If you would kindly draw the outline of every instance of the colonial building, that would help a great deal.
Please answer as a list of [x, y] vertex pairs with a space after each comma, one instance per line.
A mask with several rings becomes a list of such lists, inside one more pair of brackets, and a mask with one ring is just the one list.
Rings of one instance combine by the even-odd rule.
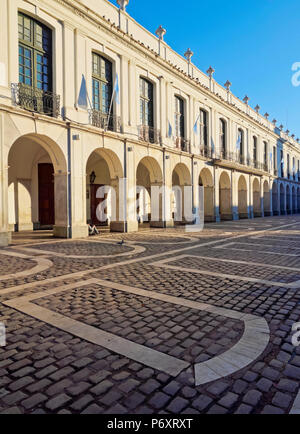
[[125, 11], [128, 0], [119, 0], [119, 10], [106, 0], [0, 0], [0, 245], [8, 245], [12, 232], [53, 226], [54, 236], [79, 238], [88, 235], [87, 221], [97, 222], [99, 202], [111, 193], [106, 189], [101, 200], [97, 193], [100, 186], [113, 186], [118, 207], [116, 212], [107, 211], [107, 222], [113, 231], [135, 231], [149, 215], [150, 225], [162, 227], [172, 226], [177, 205], [175, 193], [160, 209], [158, 219], [152, 219], [151, 187], [156, 186], [167, 189], [191, 186], [193, 207], [198, 207], [197, 185], [204, 186], [205, 220], [215, 221], [292, 213], [300, 211], [299, 142], [266, 114], [262, 116], [258, 105], [253, 111], [246, 96], [242, 102], [231, 93], [229, 80], [223, 87], [214, 80], [214, 70], [210, 67], [205, 75], [193, 63], [191, 49], [181, 57], [164, 42], [165, 31], [160, 25], [156, 35], [151, 34], [131, 18]]

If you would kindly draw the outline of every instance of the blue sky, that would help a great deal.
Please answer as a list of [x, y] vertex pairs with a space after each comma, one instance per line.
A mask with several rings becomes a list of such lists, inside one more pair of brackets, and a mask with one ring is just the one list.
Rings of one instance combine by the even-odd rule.
[[293, 64], [300, 61], [300, 0], [216, 0], [212, 1], [194, 0], [183, 1], [177, 0], [130, 0], [126, 11], [137, 21], [153, 33], [161, 23], [167, 30], [165, 41], [176, 51], [182, 54], [190, 47], [194, 52], [193, 63], [205, 72], [211, 64], [216, 70], [215, 79], [222, 85], [229, 79], [232, 83], [232, 92], [241, 99], [247, 94], [250, 98], [250, 106], [255, 107], [258, 103], [261, 107], [261, 113], [269, 112], [271, 119], [275, 118], [300, 139], [300, 87], [294, 87], [291, 81]]

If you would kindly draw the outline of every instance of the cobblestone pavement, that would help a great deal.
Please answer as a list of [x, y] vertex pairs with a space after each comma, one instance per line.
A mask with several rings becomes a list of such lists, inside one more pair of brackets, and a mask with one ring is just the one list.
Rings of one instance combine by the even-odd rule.
[[[202, 233], [185, 233], [183, 228], [144, 231], [137, 234], [103, 234], [90, 240], [76, 241], [58, 241], [35, 233], [32, 241], [24, 235], [16, 240], [13, 247], [0, 250], [0, 321], [6, 325], [6, 346], [0, 347], [0, 413], [157, 413], [161, 414], [236, 413], [299, 413], [300, 348], [292, 345], [292, 326], [300, 321], [300, 216], [287, 216], [207, 225]], [[17, 276], [7, 278], [12, 272]]]

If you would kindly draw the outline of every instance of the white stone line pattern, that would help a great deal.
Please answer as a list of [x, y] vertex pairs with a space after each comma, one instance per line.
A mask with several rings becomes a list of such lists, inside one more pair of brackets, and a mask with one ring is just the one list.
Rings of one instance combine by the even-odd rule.
[[[235, 242], [232, 242], [219, 246], [213, 248], [220, 249], [226, 249], [238, 251], [249, 252], [255, 252], [256, 249], [248, 249], [235, 247], [231, 247], [231, 246], [236, 244]], [[299, 254], [285, 253], [270, 251], [262, 250], [258, 250], [256, 251], [258, 253], [262, 253], [272, 255], [276, 255], [294, 257], [299, 257]], [[242, 244], [244, 243], [239, 243]]]
[[[243, 242], [237, 241], [239, 242], [235, 242], [229, 243], [220, 247], [215, 247], [213, 248], [220, 249], [225, 248], [228, 246], [236, 244], [239, 245], [245, 245], [258, 247], [262, 246], [260, 247], [280, 248], [287, 249], [291, 248], [294, 250], [300, 250], [300, 247], [288, 247], [290, 246], [284, 247], [281, 243], [277, 245], [276, 244], [272, 245], [270, 244], [266, 244]], [[264, 251], [258, 250], [257, 249], [258, 254], [260, 252], [265, 253]], [[256, 249], [251, 249], [253, 250], [249, 250], [249, 251], [253, 251]], [[299, 255], [294, 255], [297, 256]]]
[[[174, 255], [178, 253], [208, 246], [212, 246], [227, 241], [229, 237], [212, 241], [199, 243], [195, 245], [181, 248], [170, 251], [132, 259], [114, 263], [110, 264], [94, 269], [93, 272], [101, 272], [101, 271], [135, 263], [142, 262], [166, 256]], [[83, 277], [90, 274], [92, 270], [82, 271], [68, 274], [39, 281], [23, 284], [8, 288], [4, 289], [0, 289], [0, 295], [7, 294], [15, 292], [33, 288], [42, 284], [45, 285], [61, 281], [67, 279], [74, 279]], [[276, 227], [272, 228], [272, 230], [278, 230], [282, 228], [293, 226], [296, 225], [293, 223], [291, 224], [283, 225]], [[229, 238], [232, 240], [235, 240], [240, 238], [244, 238], [246, 236], [244, 234], [235, 235]], [[266, 229], [259, 232], [264, 233], [270, 231], [270, 229]], [[257, 230], [255, 232], [247, 234], [247, 236], [257, 234]]]
[[282, 287], [291, 288], [295, 289], [300, 287], [300, 280], [290, 283], [285, 283], [253, 278], [230, 274], [218, 273], [205, 270], [201, 270], [182, 266], [168, 265], [169, 262], [176, 262], [184, 259], [190, 257], [208, 260], [223, 262], [246, 264], [247, 265], [251, 264], [256, 266], [282, 269], [282, 268], [291, 270], [296, 271], [294, 270], [300, 271], [299, 269], [294, 269], [287, 267], [277, 266], [241, 261], [237, 261], [210, 257], [184, 254], [170, 258], [165, 259], [161, 261], [151, 263], [150, 265], [158, 267], [163, 268], [184, 272], [211, 276], [215, 277], [219, 277], [223, 279], [230, 279], [248, 282], [259, 283], [271, 286], [277, 286]]
[[293, 404], [293, 406], [290, 412], [290, 414], [297, 415], [295, 414], [300, 415], [300, 391], [299, 391]]
[[25, 277], [42, 272], [52, 267], [53, 266], [53, 262], [48, 259], [40, 257], [38, 258], [33, 257], [14, 252], [4, 250], [0, 250], [0, 255], [4, 255], [25, 259], [32, 261], [33, 261], [38, 264], [32, 268], [28, 270], [26, 270], [16, 273], [12, 273], [2, 276], [0, 276], [0, 281]]
[[173, 376], [177, 376], [184, 369], [191, 365], [189, 363], [136, 343], [94, 327], [88, 325], [32, 303], [31, 301], [80, 287], [96, 284], [106, 286], [108, 286], [106, 281], [100, 282], [96, 279], [91, 279], [83, 282], [79, 282], [53, 289], [3, 302], [3, 304], [62, 330], [87, 341], [105, 348], [148, 366], [162, 371]]
[[232, 374], [244, 368], [253, 362], [263, 353], [269, 342], [270, 332], [268, 325], [264, 318], [260, 318], [256, 316], [214, 306], [168, 295], [98, 279], [90, 279], [90, 280], [48, 290], [35, 294], [31, 294], [3, 302], [7, 306], [15, 309], [83, 339], [106, 348], [112, 351], [149, 366], [167, 373], [175, 377], [184, 369], [188, 367], [189, 363], [127, 340], [74, 320], [31, 303], [31, 301], [76, 288], [93, 284], [169, 303], [211, 313], [238, 320], [243, 321], [245, 326], [244, 334], [238, 343], [221, 355], [205, 362], [195, 364], [195, 382], [196, 386], [208, 383]]
[[[40, 254], [50, 256], [62, 257], [66, 257], [76, 259], [88, 259], [111, 258], [129, 256], [135, 255], [143, 253], [146, 249], [142, 246], [138, 246], [132, 243], [125, 243], [125, 246], [132, 247], [132, 251], [121, 253], [109, 255], [66, 255], [65, 253], [61, 253], [57, 252], [31, 248], [25, 247], [27, 246], [21, 247], [13, 247], [17, 250], [22, 250], [22, 251], [34, 254]], [[109, 244], [113, 245], [114, 241], [110, 242], [106, 240], [90, 240], [84, 239], [79, 241], [98, 243], [103, 244]]]

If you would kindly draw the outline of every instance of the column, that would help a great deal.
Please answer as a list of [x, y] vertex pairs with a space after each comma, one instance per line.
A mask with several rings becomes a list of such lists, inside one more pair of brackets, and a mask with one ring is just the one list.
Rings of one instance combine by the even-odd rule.
[[220, 222], [221, 221], [220, 212], [220, 200], [219, 181], [219, 169], [215, 167], [214, 170], [214, 195], [215, 213], [215, 218], [216, 222]]
[[9, 231], [8, 212], [8, 168], [6, 163], [6, 159], [4, 151], [4, 114], [0, 112], [0, 247], [7, 246], [11, 241], [11, 232]]
[[231, 192], [232, 208], [232, 212], [233, 220], [239, 220], [238, 200], [238, 173], [234, 171], [231, 171], [231, 187], [232, 191]]

